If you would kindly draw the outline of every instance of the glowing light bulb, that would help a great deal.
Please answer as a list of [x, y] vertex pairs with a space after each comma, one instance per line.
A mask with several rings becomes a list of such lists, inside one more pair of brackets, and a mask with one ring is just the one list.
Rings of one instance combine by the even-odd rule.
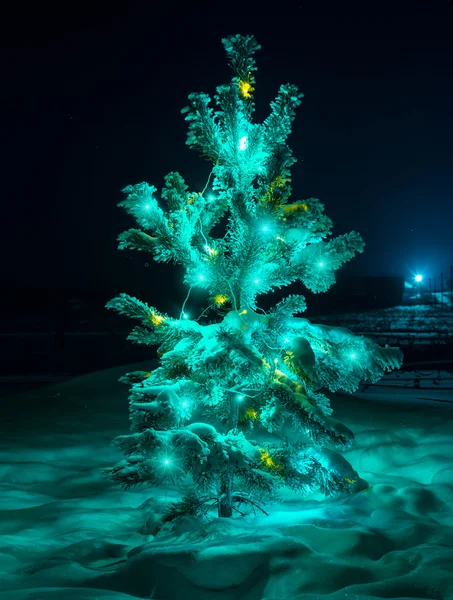
[[254, 281], [256, 285], [257, 284], [259, 283], [259, 279], [255, 279]]
[[187, 406], [187, 402], [185, 400], [182, 404], [183, 406]]
[[204, 279], [204, 276], [203, 275], [199, 275], [199, 279], [202, 280]]
[[218, 306], [220, 306], [224, 304], [228, 301], [228, 296], [224, 294], [217, 294], [213, 299], [214, 303]]
[[248, 141], [247, 136], [243, 136], [240, 140], [239, 145], [239, 149], [242, 151], [246, 150], [246, 149], [248, 145]]
[[250, 98], [251, 94], [254, 89], [249, 81], [240, 80], [239, 85], [239, 91], [244, 98]]
[[355, 359], [356, 355], [355, 353], [352, 353], [351, 356], [352, 359]]
[[263, 226], [262, 230], [263, 228], [263, 231], [268, 231], [268, 227], [267, 226]]
[[165, 318], [161, 315], [157, 314], [155, 311], [151, 311], [150, 318], [151, 322], [157, 327], [162, 324], [165, 320]]
[[274, 364], [277, 364], [279, 359], [277, 358], [274, 359]]
[[189, 318], [187, 314], [185, 313], [183, 313], [183, 317], [184, 319], [188, 319]]
[[238, 395], [237, 398], [238, 401], [242, 401], [244, 398], [244, 396], [242, 395]]
[[170, 463], [169, 459], [165, 459], [164, 462], [164, 463], [168, 465]]
[[145, 206], [145, 209], [149, 209], [150, 207], [149, 203], [148, 205], [147, 203]]
[[210, 201], [212, 201], [216, 198], [212, 195], [210, 195], [209, 198]]
[[324, 265], [323, 261], [322, 263], [321, 261], [319, 264], [320, 267], [323, 267]]
[[263, 167], [259, 167], [258, 170], [261, 171], [263, 170]]
[[417, 274], [415, 277], [415, 281], [419, 283], [423, 280], [423, 276], [421, 274]]
[[284, 341], [288, 343], [290, 342], [289, 338], [285, 338]]

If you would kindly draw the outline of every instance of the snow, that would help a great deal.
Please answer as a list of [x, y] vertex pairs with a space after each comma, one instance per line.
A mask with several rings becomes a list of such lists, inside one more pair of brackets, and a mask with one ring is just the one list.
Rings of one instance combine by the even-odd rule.
[[0, 447], [0, 600], [136, 600], [140, 598], [196, 600], [373, 600], [378, 598], [448, 600], [453, 598], [453, 460], [453, 392], [447, 389], [433, 390], [372, 387], [353, 396], [336, 394], [332, 399], [333, 415], [355, 432], [356, 443], [343, 454], [371, 487], [353, 496], [325, 501], [319, 494], [302, 500], [288, 491], [278, 501], [265, 507], [270, 516], [252, 514], [244, 518], [204, 521], [183, 518], [157, 529], [164, 502], [179, 497], [175, 489], [121, 491], [100, 473], [123, 457], [110, 441], [128, 430], [127, 387], [115, 381], [123, 373], [144, 368], [139, 364], [94, 373], [23, 395], [3, 399]]

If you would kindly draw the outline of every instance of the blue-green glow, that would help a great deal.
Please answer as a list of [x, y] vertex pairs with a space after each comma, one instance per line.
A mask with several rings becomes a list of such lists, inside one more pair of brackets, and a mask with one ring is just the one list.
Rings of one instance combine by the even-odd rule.
[[419, 283], [423, 280], [423, 276], [421, 274], [417, 274], [415, 277], [415, 281]]
[[[359, 476], [344, 458], [322, 447], [329, 445], [342, 451], [352, 445], [354, 434], [330, 416], [329, 399], [321, 390], [356, 391], [362, 381], [375, 382], [385, 372], [401, 365], [401, 352], [395, 348], [380, 348], [373, 342], [346, 329], [315, 324], [300, 316], [306, 309], [305, 297], [284, 288], [298, 282], [313, 293], [326, 292], [335, 281], [335, 271], [364, 247], [356, 231], [331, 239], [331, 223], [318, 199], [291, 200], [291, 167], [295, 160], [286, 141], [302, 96], [294, 85], [284, 84], [271, 105], [271, 115], [262, 123], [253, 122], [254, 52], [259, 47], [252, 36], [230, 36], [223, 41], [234, 73], [231, 83], [218, 88], [217, 109], [210, 108], [207, 93], [190, 94], [190, 105], [182, 110], [189, 125], [187, 144], [213, 162], [208, 178], [191, 190], [181, 175], [174, 170], [166, 176], [161, 202], [154, 198], [156, 187], [143, 183], [125, 188], [126, 198], [121, 204], [145, 232], [133, 228], [120, 235], [120, 248], [147, 251], [160, 263], [178, 263], [184, 270], [189, 289], [181, 308], [166, 314], [134, 297], [122, 293], [107, 306], [140, 321], [129, 338], [135, 342], [158, 346], [159, 366], [153, 370], [132, 372], [129, 379], [133, 387], [132, 433], [118, 439], [128, 458], [109, 472], [118, 483], [140, 482], [156, 486], [191, 475], [195, 496], [202, 504], [206, 495], [204, 469], [213, 491], [225, 489], [218, 498], [218, 517], [230, 517], [236, 481], [247, 492], [264, 496], [286, 483], [292, 490], [316, 487], [321, 480], [326, 493], [344, 491], [347, 483], [359, 491]], [[312, 444], [278, 446], [281, 431], [288, 426], [305, 435]], [[188, 300], [193, 287], [206, 292], [204, 310]], [[259, 297], [279, 289], [284, 299], [268, 298], [261, 309]], [[255, 428], [275, 437], [258, 442], [250, 431]], [[411, 272], [419, 288], [422, 277]]]

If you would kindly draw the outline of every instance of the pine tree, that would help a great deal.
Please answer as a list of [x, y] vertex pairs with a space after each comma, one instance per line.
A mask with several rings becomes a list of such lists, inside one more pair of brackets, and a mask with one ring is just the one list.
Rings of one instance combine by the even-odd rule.
[[[183, 514], [205, 514], [214, 502], [221, 517], [229, 517], [246, 504], [254, 506], [284, 485], [304, 494], [316, 489], [328, 494], [357, 491], [366, 484], [339, 452], [353, 444], [353, 432], [333, 418], [326, 391], [357, 391], [360, 381], [375, 382], [387, 371], [399, 367], [403, 358], [399, 349], [384, 347], [344, 329], [315, 324], [296, 316], [307, 308], [302, 295], [289, 295], [265, 312], [256, 303], [260, 296], [298, 281], [313, 292], [326, 292], [334, 282], [337, 269], [363, 249], [363, 240], [356, 232], [329, 239], [332, 224], [318, 199], [291, 202], [291, 167], [295, 161], [287, 142], [296, 110], [303, 96], [293, 84], [282, 85], [263, 124], [254, 123], [255, 52], [260, 48], [253, 36], [234, 35], [222, 40], [234, 75], [230, 83], [218, 87], [213, 109], [209, 95], [193, 92], [183, 113], [189, 124], [187, 143], [214, 164], [204, 190], [191, 192], [179, 172], [168, 173], [159, 203], [154, 186], [143, 183], [127, 187], [121, 206], [136, 219], [138, 226], [119, 235], [119, 248], [151, 252], [155, 260], [182, 264], [189, 292], [198, 287], [209, 297], [208, 306], [198, 319], [190, 319], [183, 308], [179, 317], [166, 314], [125, 293], [109, 302], [107, 306], [138, 321], [129, 337], [134, 343], [158, 346], [159, 366], [153, 372], [132, 372], [121, 379], [130, 385], [131, 433], [115, 440], [127, 458], [108, 471], [111, 478], [127, 487], [137, 484], [157, 485], [192, 480], [190, 491], [169, 508], [168, 518]], [[278, 442], [284, 423], [290, 423], [297, 434], [297, 442]], [[251, 431], [268, 433], [260, 443], [250, 438]]]

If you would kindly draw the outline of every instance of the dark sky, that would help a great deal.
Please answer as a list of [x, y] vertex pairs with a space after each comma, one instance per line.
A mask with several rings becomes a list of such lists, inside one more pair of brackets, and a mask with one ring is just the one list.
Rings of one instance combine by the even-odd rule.
[[2, 254], [7, 285], [95, 287], [134, 291], [138, 281], [152, 289], [171, 267], [158, 267], [147, 255], [122, 253], [116, 250], [116, 236], [134, 223], [116, 206], [123, 186], [145, 180], [161, 188], [165, 173], [178, 169], [195, 190], [204, 186], [210, 165], [185, 145], [186, 124], [180, 111], [191, 91], [214, 92], [215, 87], [231, 78], [225, 61], [220, 38], [232, 33], [253, 33], [264, 48], [257, 54], [256, 117], [262, 120], [281, 82], [295, 82], [305, 95], [289, 141], [299, 161], [293, 169], [294, 198], [319, 197], [334, 221], [336, 235], [355, 229], [361, 232], [367, 244], [365, 252], [351, 263], [347, 272], [374, 275], [405, 274], [420, 270], [427, 276], [445, 272], [453, 261], [453, 4], [447, 0], [357, 4], [320, 2], [278, 3], [281, 10], [247, 10], [231, 3], [231, 14], [219, 14], [228, 3], [190, 4], [183, 10], [168, 2], [168, 8], [152, 9], [152, 2], [140, 6], [124, 3], [120, 13], [111, 7], [85, 9], [81, 5], [65, 6], [56, 11], [40, 3], [33, 13], [20, 7], [3, 19], [2, 45], [3, 69], [2, 119], [4, 150]]

